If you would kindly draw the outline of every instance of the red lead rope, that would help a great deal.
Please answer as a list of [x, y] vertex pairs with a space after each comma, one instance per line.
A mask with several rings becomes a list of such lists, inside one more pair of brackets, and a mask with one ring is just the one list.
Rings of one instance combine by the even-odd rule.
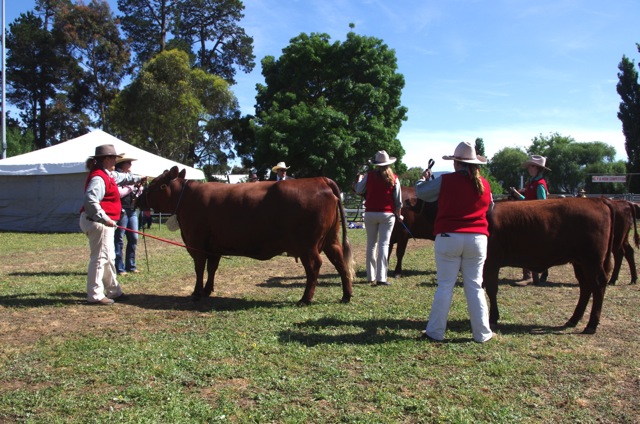
[[167, 239], [151, 235], [131, 229], [116, 225], [116, 227], [121, 229], [141, 235], [145, 237], [148, 237], [161, 241], [171, 244], [189, 249], [203, 253], [208, 255], [211, 253], [196, 248], [190, 247], [186, 245]]

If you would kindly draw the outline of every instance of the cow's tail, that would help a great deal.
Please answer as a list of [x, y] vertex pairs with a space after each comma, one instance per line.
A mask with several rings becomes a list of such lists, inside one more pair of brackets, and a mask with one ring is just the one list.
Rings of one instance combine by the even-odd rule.
[[603, 197], [604, 204], [608, 207], [610, 214], [610, 231], [607, 250], [605, 258], [605, 272], [607, 273], [605, 282], [604, 284], [606, 285], [610, 278], [613, 270], [613, 255], [614, 245], [615, 223], [615, 209], [611, 201]]
[[634, 228], [634, 243], [636, 247], [636, 248], [640, 247], [640, 237], [637, 230], [637, 225], [636, 221], [637, 217], [637, 205], [631, 202], [630, 201], [632, 220]]
[[329, 178], [325, 178], [334, 195], [335, 195], [338, 201], [338, 208], [340, 216], [342, 232], [343, 259], [347, 268], [347, 273], [351, 281], [353, 281], [355, 274], [355, 262], [353, 258], [352, 250], [347, 235], [347, 220], [341, 196], [341, 191], [335, 182]]

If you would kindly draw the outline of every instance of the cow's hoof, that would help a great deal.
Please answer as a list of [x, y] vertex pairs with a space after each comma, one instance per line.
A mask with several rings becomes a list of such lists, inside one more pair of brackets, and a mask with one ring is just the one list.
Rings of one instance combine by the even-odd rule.
[[636, 281], [632, 281], [631, 280], [630, 285], [634, 285], [638, 282]]
[[583, 330], [582, 334], [587, 334], [591, 335], [596, 333], [596, 328], [588, 327], [587, 327]]
[[310, 305], [311, 302], [307, 302], [303, 300], [301, 300], [297, 302], [297, 306], [301, 307], [305, 307]]
[[564, 328], [565, 327], [573, 328], [577, 326], [577, 322], [574, 322], [570, 320], [569, 320], [564, 324]]
[[497, 331], [499, 326], [498, 323], [497, 323], [493, 322], [495, 323], [490, 323], [490, 329], [493, 331]]
[[350, 303], [351, 297], [352, 296], [344, 296], [341, 300], [340, 302], [343, 303]]
[[396, 273], [394, 273], [394, 278], [401, 278], [402, 276], [402, 274], [398, 272]]

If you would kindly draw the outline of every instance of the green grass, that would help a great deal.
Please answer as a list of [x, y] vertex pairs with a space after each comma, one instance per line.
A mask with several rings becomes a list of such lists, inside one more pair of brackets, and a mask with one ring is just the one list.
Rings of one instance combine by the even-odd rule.
[[[462, 288], [456, 286], [446, 343], [429, 343], [416, 338], [425, 323], [435, 288], [435, 267], [431, 241], [411, 242], [404, 264], [407, 275], [386, 288], [363, 285], [364, 230], [349, 230], [359, 267], [352, 303], [340, 305], [341, 289], [338, 276], [326, 259], [312, 306], [295, 307], [305, 287], [302, 265], [283, 255], [265, 262], [242, 258], [222, 259], [213, 297], [195, 303], [189, 297], [194, 281], [192, 262], [184, 249], [147, 238], [148, 272], [143, 241], [138, 244], [138, 267], [144, 272], [120, 279], [131, 300], [108, 308], [84, 305], [87, 240], [82, 234], [0, 234], [0, 422], [154, 422], [176, 423], [207, 422], [361, 423], [430, 422], [456, 423], [579, 422], [637, 422], [640, 412], [638, 390], [640, 333], [638, 311], [639, 287], [629, 286], [625, 263], [618, 285], [608, 290], [597, 335], [579, 335], [585, 321], [576, 329], [558, 328], [574, 310], [578, 292], [569, 266], [552, 268], [549, 286], [518, 288], [502, 284], [499, 296], [503, 324], [495, 339], [481, 345], [472, 341]], [[179, 234], [156, 228], [149, 233], [179, 241]], [[505, 269], [501, 275], [507, 282], [517, 279], [519, 270]]]

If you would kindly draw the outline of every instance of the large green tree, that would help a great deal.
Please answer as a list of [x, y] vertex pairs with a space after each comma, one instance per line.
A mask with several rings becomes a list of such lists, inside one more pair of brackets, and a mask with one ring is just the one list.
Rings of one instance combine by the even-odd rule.
[[[619, 106], [619, 111], [617, 115], [622, 123], [622, 130], [625, 137], [625, 147], [628, 158], [627, 168], [627, 172], [632, 173], [640, 173], [640, 85], [638, 82], [638, 72], [636, 71], [634, 61], [623, 56], [622, 60], [618, 66], [619, 71], [618, 76], [617, 91], [621, 98], [621, 102]], [[631, 181], [629, 187], [630, 191], [636, 193], [640, 192], [640, 176], [635, 176]], [[640, 52], [640, 44], [636, 44], [636, 45]]]
[[225, 120], [237, 110], [237, 102], [229, 87], [228, 83], [221, 78], [190, 67], [188, 55], [184, 52], [177, 50], [169, 50], [159, 54], [144, 66], [142, 70], [132, 82], [120, 92], [114, 101], [110, 110], [110, 119], [115, 134], [147, 150], [165, 157], [190, 165], [199, 164], [206, 155], [212, 162], [224, 138], [218, 132], [230, 130], [220, 125], [215, 120]]
[[524, 176], [521, 165], [527, 158], [527, 154], [519, 149], [511, 147], [506, 147], [495, 153], [489, 162], [488, 167], [491, 174], [500, 185], [504, 192], [510, 187], [521, 188], [521, 183], [525, 183], [528, 176]]
[[[291, 170], [297, 177], [327, 176], [336, 180], [341, 187], [349, 186], [359, 168], [374, 156], [375, 152], [384, 149], [392, 156], [403, 157], [404, 151], [397, 137], [401, 124], [406, 118], [407, 109], [400, 104], [401, 92], [404, 86], [404, 77], [398, 73], [395, 52], [379, 39], [349, 32], [344, 42], [331, 43], [328, 34], [301, 34], [291, 40], [278, 60], [269, 55], [261, 61], [266, 85], [258, 84], [255, 146], [243, 146], [243, 152], [252, 156], [251, 164], [260, 169], [284, 160], [292, 166]], [[399, 174], [407, 168], [399, 161], [394, 167]]]

